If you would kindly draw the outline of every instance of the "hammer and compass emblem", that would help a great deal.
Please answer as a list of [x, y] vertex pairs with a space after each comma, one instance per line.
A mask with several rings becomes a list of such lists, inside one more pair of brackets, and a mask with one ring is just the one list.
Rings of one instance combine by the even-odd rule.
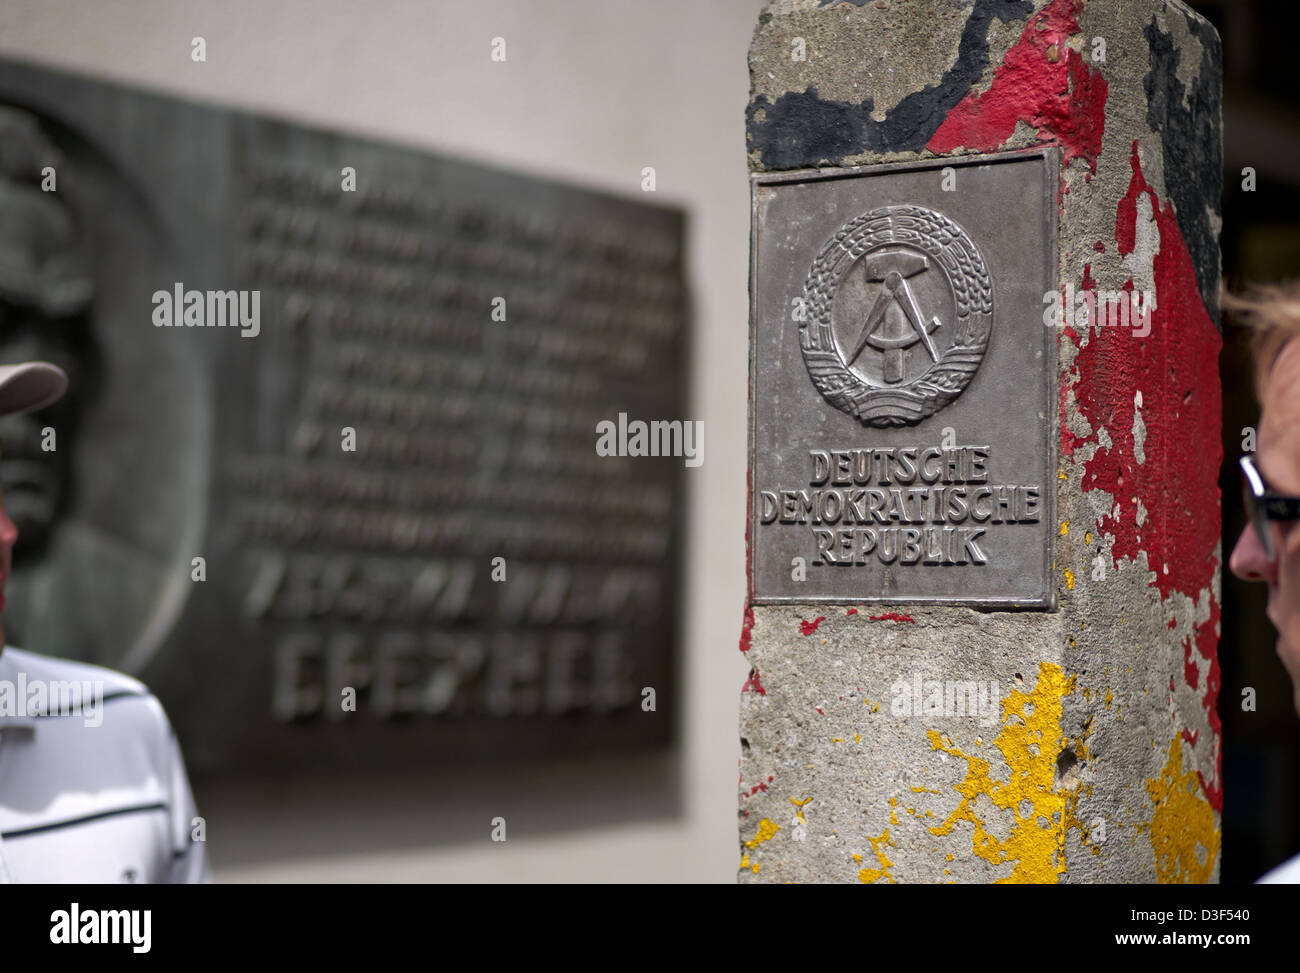
[[[891, 384], [904, 381], [904, 351], [921, 341], [933, 362], [938, 362], [940, 357], [929, 335], [942, 325], [937, 315], [925, 324], [907, 279], [929, 269], [929, 259], [922, 254], [904, 250], [886, 250], [866, 255], [861, 261], [867, 281], [884, 285], [868, 315], [857, 342], [845, 364], [852, 366], [868, 345], [885, 353], [884, 379]], [[887, 322], [892, 326], [884, 331], [880, 327]]]
[[[991, 276], [974, 241], [957, 222], [931, 209], [911, 204], [878, 208], [848, 221], [830, 238], [812, 264], [803, 288], [807, 313], [800, 325], [800, 345], [812, 382], [828, 402], [869, 426], [893, 426], [916, 423], [946, 407], [967, 389], [988, 347], [995, 315]], [[933, 312], [936, 295], [943, 294], [941, 311], [953, 310], [949, 321], [932, 312], [927, 319], [921, 307]], [[860, 271], [866, 288], [841, 286]], [[882, 357], [871, 362], [869, 348]], [[925, 350], [917, 360], [915, 346]]]

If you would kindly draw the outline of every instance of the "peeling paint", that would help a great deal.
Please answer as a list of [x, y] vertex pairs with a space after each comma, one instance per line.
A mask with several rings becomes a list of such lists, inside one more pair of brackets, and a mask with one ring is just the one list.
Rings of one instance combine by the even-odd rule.
[[[895, 884], [895, 879], [888, 873], [894, 863], [887, 857], [884, 849], [888, 845], [894, 845], [887, 827], [880, 836], [874, 838], [868, 835], [866, 839], [870, 845], [877, 859], [878, 868], [862, 868], [858, 874], [859, 881], [864, 884], [873, 884], [883, 877], [888, 879], [889, 884]], [[890, 798], [890, 822], [894, 825], [898, 824], [895, 810], [897, 798]], [[861, 864], [862, 856], [855, 854], [855, 861]]]
[[1155, 808], [1147, 830], [1156, 862], [1157, 880], [1162, 883], [1205, 883], [1210, 880], [1221, 846], [1221, 831], [1214, 808], [1201, 797], [1198, 775], [1183, 768], [1182, 740], [1176, 734], [1169, 744], [1167, 761], [1160, 775], [1147, 781], [1145, 787]]
[[[1002, 701], [1003, 727], [993, 744], [1003, 756], [1008, 773], [1006, 781], [993, 778], [989, 761], [967, 754], [933, 728], [927, 732], [932, 748], [967, 761], [967, 776], [955, 787], [962, 799], [941, 825], [929, 829], [935, 836], [951, 834], [960, 821], [974, 825], [973, 853], [992, 864], [1014, 863], [1012, 871], [997, 882], [1034, 883], [1056, 883], [1065, 869], [1062, 818], [1065, 800], [1054, 788], [1057, 755], [1064, 740], [1061, 728], [1062, 699], [1074, 690], [1075, 676], [1066, 677], [1058, 664], [1041, 661], [1036, 686], [1029, 694], [1016, 688]], [[977, 812], [977, 800], [981, 795], [1013, 816], [1009, 835], [1002, 839], [992, 832]], [[1045, 818], [1052, 826], [1039, 827], [1038, 818]], [[1021, 813], [1026, 802], [1030, 811]]]
[[[1117, 327], [1096, 328], [1075, 358], [1075, 391], [1081, 416], [1093, 427], [1114, 429], [1114, 442], [1103, 443], [1084, 464], [1083, 489], [1116, 497], [1115, 509], [1098, 519], [1098, 531], [1111, 533], [1110, 557], [1115, 568], [1144, 556], [1155, 571], [1153, 583], [1165, 603], [1176, 593], [1208, 607], [1206, 621], [1195, 624], [1184, 646], [1184, 678], [1200, 694], [1212, 730], [1213, 770], [1204, 781], [1205, 792], [1215, 809], [1221, 808], [1220, 733], [1217, 701], [1221, 680], [1217, 657], [1219, 607], [1213, 589], [1218, 571], [1221, 394], [1216, 360], [1222, 341], [1200, 297], [1195, 270], [1170, 202], [1160, 200], [1144, 175], [1137, 139], [1131, 146], [1129, 188], [1117, 205], [1115, 240], [1121, 256], [1139, 258], [1128, 263], [1130, 271], [1149, 263], [1156, 301], [1150, 334], [1141, 339]], [[1138, 383], [1155, 377], [1162, 383], [1152, 394], [1184, 405], [1141, 417]], [[1188, 497], [1214, 497], [1214, 503], [1193, 509], [1185, 505]], [[1192, 643], [1204, 661], [1207, 676], [1201, 686], [1200, 665], [1191, 660]], [[1131, 506], [1134, 527], [1128, 527], [1123, 508]], [[1154, 529], [1135, 530], [1154, 520]]]
[[816, 632], [821, 622], [825, 620], [825, 616], [821, 616], [810, 622], [803, 620], [800, 621], [800, 626], [801, 634], [805, 636], [810, 636]]
[[806, 823], [803, 808], [814, 799], [812, 797], [808, 797], [801, 799], [797, 799], [791, 796], [790, 801], [796, 809], [796, 818], [799, 823]]
[[[1070, 36], [1080, 30], [1075, 16], [1082, 10], [1083, 0], [1054, 0], [1028, 21], [1016, 45], [1008, 51], [987, 92], [971, 91], [947, 116], [926, 147], [937, 153], [948, 153], [961, 146], [974, 151], [992, 151], [1002, 146], [1014, 132], [1019, 121], [1036, 128], [1040, 140], [1060, 142], [1066, 166], [1074, 157], [1083, 157], [1095, 174], [1102, 142], [1108, 86], [1100, 70], [1092, 69], [1079, 53], [1066, 45]], [[1052, 63], [1050, 50], [1065, 50], [1065, 57]]]
[[760, 820], [758, 830], [754, 838], [744, 843], [750, 850], [754, 850], [761, 844], [772, 839], [781, 828], [768, 818], [764, 818]]

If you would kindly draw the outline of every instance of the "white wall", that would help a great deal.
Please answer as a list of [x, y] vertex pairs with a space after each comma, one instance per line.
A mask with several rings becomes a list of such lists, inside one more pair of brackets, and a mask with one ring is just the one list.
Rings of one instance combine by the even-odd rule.
[[[552, 809], [572, 824], [546, 836], [512, 835], [505, 845], [481, 842], [340, 854], [359, 809], [324, 792], [312, 796], [221, 794], [205, 809], [216, 862], [221, 842], [260, 850], [215, 874], [223, 881], [543, 880], [732, 881], [736, 866], [737, 701], [747, 669], [737, 647], [743, 600], [748, 205], [743, 117], [747, 94], [746, 50], [762, 0], [432, 0], [425, 2], [118, 0], [4, 0], [0, 7], [0, 53], [122, 83], [412, 145], [629, 195], [638, 194], [642, 166], [656, 166], [659, 199], [688, 209], [690, 277], [695, 303], [691, 417], [706, 421], [706, 463], [691, 472], [682, 712], [682, 815], [649, 823], [584, 826], [582, 812], [551, 793]], [[275, 834], [322, 823], [294, 819], [309, 807], [324, 807], [337, 830], [307, 858], [277, 857]], [[548, 775], [552, 787], [617, 770], [590, 766]], [[492, 63], [488, 46], [496, 35], [507, 39], [507, 62]], [[192, 62], [189, 43], [198, 34], [207, 40], [207, 63]], [[403, 812], [411, 825], [420, 812], [414, 797]]]

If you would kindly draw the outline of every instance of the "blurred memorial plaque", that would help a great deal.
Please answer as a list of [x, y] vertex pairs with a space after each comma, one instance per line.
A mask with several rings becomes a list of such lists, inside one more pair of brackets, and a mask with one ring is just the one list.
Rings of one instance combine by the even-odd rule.
[[[10, 644], [121, 668], [145, 680], [167, 707], [193, 772], [273, 772], [403, 768], [664, 745], [670, 737], [683, 459], [598, 456], [595, 427], [605, 419], [685, 419], [685, 302], [682, 213], [419, 152], [8, 63], [0, 65], [4, 163], [5, 261], [17, 268], [0, 279], [4, 360], [50, 357], [72, 370], [74, 392], [54, 419], [44, 413], [4, 430], [3, 491], [23, 534], [3, 616]], [[40, 192], [40, 169], [57, 173], [57, 192]], [[44, 427], [60, 436], [53, 454], [39, 449]], [[643, 710], [643, 687], [656, 689], [654, 711]]]
[[1047, 150], [852, 169], [753, 176], [751, 419], [751, 592], [754, 602], [909, 602], [1010, 607], [1053, 607], [1051, 567], [1056, 473], [1054, 439], [1056, 329], [1045, 325], [1045, 296], [1055, 293], [1057, 155]]

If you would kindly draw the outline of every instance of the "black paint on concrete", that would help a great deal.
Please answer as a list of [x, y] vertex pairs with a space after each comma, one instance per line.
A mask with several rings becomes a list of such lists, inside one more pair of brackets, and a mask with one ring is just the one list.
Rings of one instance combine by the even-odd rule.
[[870, 118], [874, 102], [869, 98], [857, 105], [846, 102], [821, 99], [813, 86], [805, 92], [785, 92], [773, 103], [764, 94], [753, 99], [747, 109], [747, 132], [750, 151], [757, 150], [764, 166], [769, 169], [792, 169], [823, 164], [837, 165], [844, 157], [864, 151], [866, 127], [874, 124]]
[[1143, 81], [1148, 102], [1147, 123], [1162, 135], [1163, 171], [1166, 193], [1173, 201], [1178, 225], [1195, 267], [1200, 293], [1212, 319], [1219, 325], [1217, 296], [1219, 277], [1218, 244], [1210, 213], [1220, 217], [1223, 186], [1221, 125], [1222, 46], [1217, 31], [1194, 16], [1187, 16], [1188, 27], [1203, 49], [1197, 76], [1189, 91], [1176, 74], [1182, 53], [1174, 47], [1171, 36], [1161, 31], [1154, 18], [1144, 30], [1149, 46], [1149, 71]]
[[[1033, 11], [1031, 0], [977, 0], [963, 28], [956, 62], [945, 71], [938, 85], [930, 85], [905, 97], [879, 123], [870, 117], [875, 105], [871, 97], [858, 104], [821, 99], [813, 86], [803, 93], [787, 92], [772, 102], [763, 94], [752, 100], [747, 112], [747, 132], [750, 151], [757, 151], [765, 169], [784, 169], [840, 164], [845, 157], [866, 152], [921, 151], [952, 109], [979, 80], [989, 62], [988, 29], [995, 18], [1007, 23], [1026, 19]], [[838, 2], [862, 3], [857, 0], [822, 0], [822, 7]]]

